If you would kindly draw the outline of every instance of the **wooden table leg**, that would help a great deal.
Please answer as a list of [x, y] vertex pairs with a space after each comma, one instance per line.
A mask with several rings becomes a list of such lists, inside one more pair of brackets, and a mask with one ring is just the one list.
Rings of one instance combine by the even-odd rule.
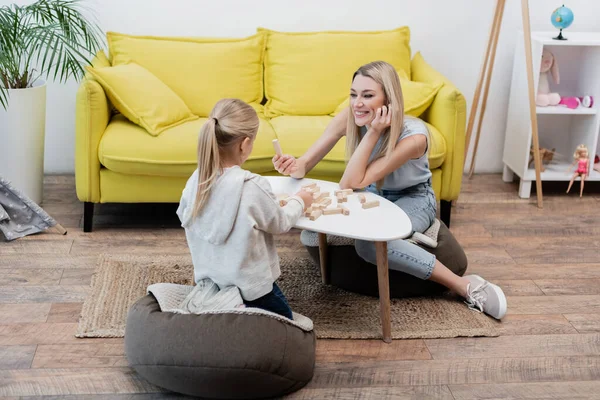
[[318, 233], [319, 239], [320, 266], [322, 278], [322, 281], [325, 285], [330, 283], [328, 267], [327, 262], [327, 254], [328, 250], [327, 237], [325, 233]]
[[375, 242], [376, 248], [376, 255], [378, 275], [378, 282], [380, 305], [381, 320], [382, 324], [383, 341], [386, 343], [391, 343], [391, 308], [390, 303], [389, 278], [387, 248], [387, 242]]

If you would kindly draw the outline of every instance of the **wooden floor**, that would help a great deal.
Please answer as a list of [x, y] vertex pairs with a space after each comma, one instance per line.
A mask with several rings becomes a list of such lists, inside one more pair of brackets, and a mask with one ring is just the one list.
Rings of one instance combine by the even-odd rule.
[[[527, 201], [517, 197], [518, 183], [504, 184], [500, 175], [480, 175], [471, 180], [465, 179], [460, 199], [453, 209], [451, 229], [464, 247], [470, 263], [468, 273], [476, 273], [502, 286], [508, 297], [508, 314], [500, 325], [501, 336], [494, 338], [461, 338], [437, 340], [396, 340], [389, 346], [380, 341], [318, 340], [315, 377], [307, 387], [288, 397], [295, 399], [600, 399], [600, 189], [588, 183], [583, 199], [578, 198], [579, 182], [568, 196], [563, 183], [545, 189], [543, 210], [536, 208], [535, 193]], [[69, 230], [66, 236], [48, 232], [0, 244], [0, 399], [171, 399], [184, 397], [166, 393], [147, 383], [127, 367], [122, 339], [78, 339], [74, 337], [82, 304], [87, 295], [97, 255], [101, 253], [181, 253], [187, 251], [183, 232], [177, 223], [174, 205], [104, 205], [96, 208], [95, 231], [86, 235], [80, 230], [83, 205], [76, 200], [73, 176], [47, 176], [43, 208]], [[298, 232], [278, 238], [281, 252], [305, 252], [299, 244]]]

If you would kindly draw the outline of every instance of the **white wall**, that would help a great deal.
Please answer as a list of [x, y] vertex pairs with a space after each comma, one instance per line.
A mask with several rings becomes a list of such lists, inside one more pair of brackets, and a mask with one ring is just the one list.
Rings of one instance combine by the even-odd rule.
[[[390, 29], [405, 25], [411, 27], [413, 52], [421, 51], [426, 60], [452, 80], [464, 94], [470, 108], [486, 45], [496, 0], [303, 0], [257, 0], [253, 1], [233, 0], [90, 0], [88, 5], [96, 11], [97, 19], [102, 29], [135, 34], [217, 36], [241, 37], [253, 34], [258, 26], [285, 31], [334, 30], [365, 30]], [[500, 172], [502, 167], [502, 153], [509, 88], [516, 31], [521, 28], [521, 0], [508, 0], [497, 52], [497, 56], [476, 164], [476, 172]], [[65, 84], [50, 83], [48, 89], [48, 103], [45, 166], [46, 173], [72, 173], [74, 169], [74, 130], [76, 81]], [[575, 21], [568, 31], [600, 31], [600, 2], [589, 0], [568, 0], [565, 4], [574, 11]], [[553, 30], [549, 14], [564, 1], [530, 0], [532, 30]], [[14, 1], [0, 0], [0, 6]], [[18, 0], [19, 5], [32, 2]]]

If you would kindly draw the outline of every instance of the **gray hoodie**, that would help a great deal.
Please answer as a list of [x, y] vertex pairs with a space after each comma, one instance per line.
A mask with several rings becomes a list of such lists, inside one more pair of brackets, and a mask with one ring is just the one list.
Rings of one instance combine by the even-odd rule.
[[294, 195], [285, 207], [280, 207], [268, 181], [261, 176], [235, 166], [224, 170], [212, 187], [210, 196], [202, 211], [194, 220], [192, 216], [198, 183], [198, 169], [189, 178], [183, 191], [177, 214], [184, 228], [194, 267], [194, 278], [196, 283], [208, 277], [221, 288], [229, 286], [237, 286], [245, 300], [254, 300], [270, 292], [276, 279], [280, 276], [279, 260], [273, 235], [289, 231], [303, 213], [304, 203], [300, 197]]

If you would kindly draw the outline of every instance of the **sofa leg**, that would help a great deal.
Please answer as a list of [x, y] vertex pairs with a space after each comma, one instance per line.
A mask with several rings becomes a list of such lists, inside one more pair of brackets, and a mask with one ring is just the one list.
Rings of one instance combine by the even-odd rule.
[[94, 207], [94, 203], [90, 202], [85, 202], [84, 205], [83, 229], [84, 232], [91, 232], [92, 230], [93, 221]]
[[441, 210], [440, 214], [442, 222], [449, 228], [450, 228], [451, 213], [452, 207], [452, 201], [440, 200]]

